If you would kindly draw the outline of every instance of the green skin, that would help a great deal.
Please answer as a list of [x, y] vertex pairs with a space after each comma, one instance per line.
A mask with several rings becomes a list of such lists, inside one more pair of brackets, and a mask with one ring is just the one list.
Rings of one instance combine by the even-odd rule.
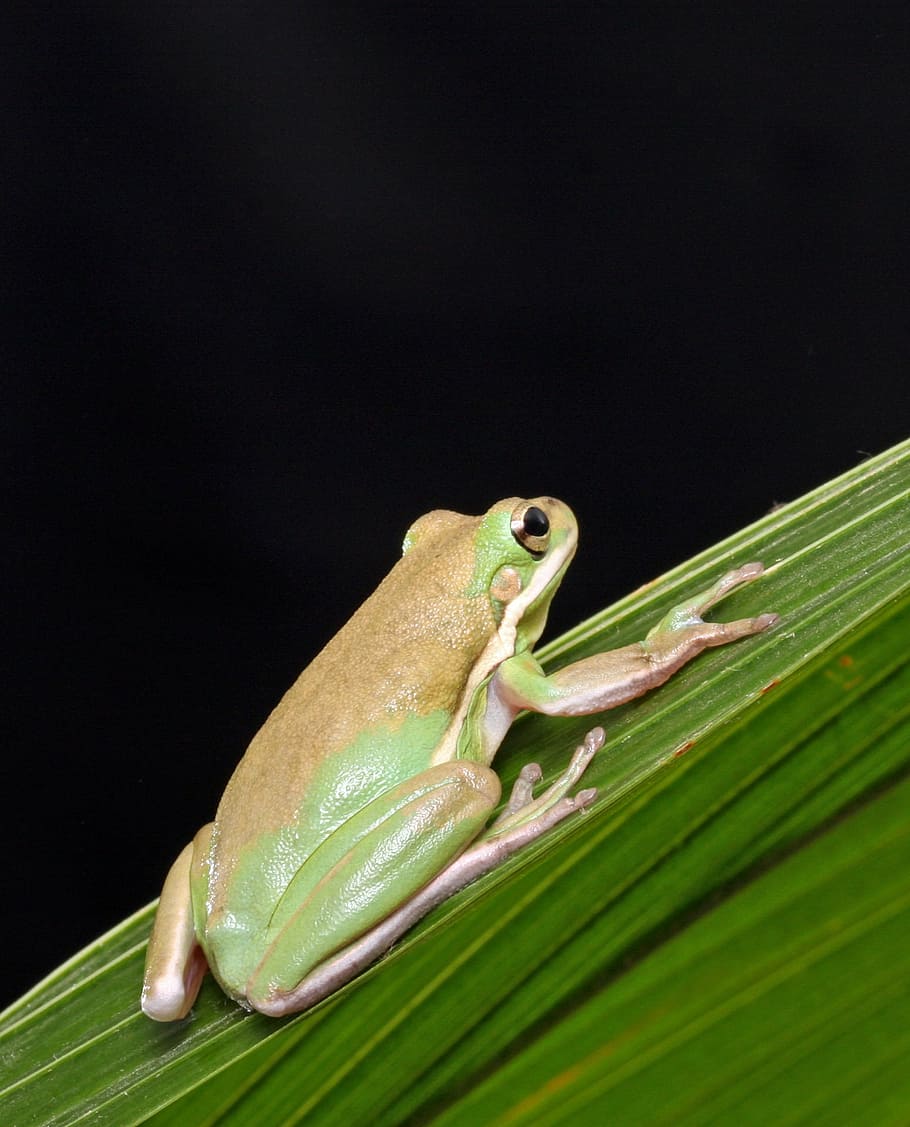
[[407, 534], [402, 558], [378, 589], [304, 671], [257, 734], [228, 784], [215, 817], [178, 856], [165, 882], [148, 952], [141, 1008], [157, 1021], [186, 1017], [208, 967], [226, 992], [244, 1006], [277, 1016], [308, 1008], [360, 972], [428, 910], [595, 797], [593, 789], [569, 794], [603, 740], [603, 730], [594, 728], [558, 780], [536, 800], [531, 793], [541, 771], [533, 764], [524, 769], [499, 819], [487, 826], [500, 797], [500, 782], [489, 766], [510, 724], [522, 709], [563, 716], [596, 713], [644, 694], [704, 649], [765, 630], [777, 619], [771, 613], [727, 624], [705, 623], [700, 616], [730, 590], [762, 573], [760, 563], [738, 568], [665, 617], [643, 642], [590, 657], [546, 676], [531, 653], [545, 625], [549, 604], [574, 554], [578, 526], [563, 502], [544, 497], [502, 500], [480, 518], [439, 511], [419, 519]]

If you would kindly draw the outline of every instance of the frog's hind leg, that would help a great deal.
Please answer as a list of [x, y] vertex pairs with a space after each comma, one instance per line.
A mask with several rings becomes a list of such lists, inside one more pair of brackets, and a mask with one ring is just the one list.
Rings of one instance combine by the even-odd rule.
[[[516, 783], [503, 816], [464, 851], [449, 852], [450, 862], [433, 870], [438, 874], [420, 887], [412, 887], [410, 895], [380, 917], [372, 928], [315, 966], [297, 985], [289, 989], [269, 987], [267, 974], [261, 977], [261, 987], [255, 999], [248, 993], [249, 1001], [260, 1011], [277, 1016], [306, 1009], [332, 993], [373, 962], [425, 914], [460, 889], [499, 864], [517, 850], [593, 800], [596, 792], [591, 788], [571, 797], [568, 793], [603, 742], [603, 731], [595, 728], [577, 750], [566, 772], [536, 800], [531, 795], [533, 784], [541, 777], [539, 767], [529, 764]], [[466, 770], [495, 780], [496, 791], [484, 820], [498, 797], [498, 777], [489, 769], [473, 763], [453, 762], [430, 769], [458, 774]], [[315, 921], [308, 917], [306, 924], [311, 931]], [[399, 873], [408, 871], [406, 859]], [[474, 822], [473, 837], [480, 827]]]
[[401, 907], [457, 857], [483, 829], [499, 800], [501, 788], [497, 774], [482, 764], [458, 760], [435, 765], [380, 795], [340, 827], [311, 854], [292, 879], [272, 915], [268, 948], [244, 987], [247, 1000], [256, 1010], [276, 1016], [305, 1009], [326, 996], [378, 957], [430, 905], [402, 926], [390, 931], [385, 922], [389, 916], [397, 918]]
[[149, 940], [140, 1008], [149, 1017], [158, 1021], [180, 1020], [188, 1014], [198, 994], [207, 966], [206, 958], [197, 941], [194, 927], [190, 876], [199, 839], [210, 834], [211, 826], [207, 826], [183, 850], [172, 865], [163, 887], [152, 932]]

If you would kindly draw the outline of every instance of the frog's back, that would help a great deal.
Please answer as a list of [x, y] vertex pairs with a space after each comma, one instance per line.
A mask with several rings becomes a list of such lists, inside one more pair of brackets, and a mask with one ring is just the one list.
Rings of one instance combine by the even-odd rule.
[[373, 594], [303, 672], [257, 733], [228, 785], [218, 810], [214, 846], [219, 856], [212, 869], [225, 879], [246, 845], [267, 835], [295, 827], [295, 852], [306, 852], [377, 793], [426, 765], [464, 694], [465, 681], [497, 630], [492, 608], [482, 584], [477, 595], [467, 595], [476, 577], [472, 533], [479, 519], [452, 513], [432, 513], [420, 521], [420, 537]]

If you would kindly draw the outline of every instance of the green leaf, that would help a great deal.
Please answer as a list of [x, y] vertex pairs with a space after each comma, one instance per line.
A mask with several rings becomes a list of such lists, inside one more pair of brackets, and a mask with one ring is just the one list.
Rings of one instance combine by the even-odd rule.
[[[541, 654], [553, 666], [639, 638], [667, 608], [732, 564], [761, 558], [768, 574], [725, 600], [718, 618], [778, 610], [783, 620], [768, 634], [705, 654], [653, 695], [606, 715], [608, 738], [584, 782], [600, 787], [598, 803], [437, 909], [372, 969], [314, 1010], [283, 1022], [243, 1013], [208, 981], [190, 1019], [167, 1027], [151, 1023], [137, 1009], [151, 905], [97, 941], [0, 1016], [0, 1121], [13, 1124], [248, 1123], [575, 1123], [605, 1118], [614, 1123], [731, 1123], [905, 1122], [910, 1111], [910, 943], [910, 562], [910, 443], [904, 443], [767, 517], [574, 630]], [[567, 721], [528, 715], [518, 722], [496, 761], [507, 787], [529, 757], [552, 779], [594, 718]]]

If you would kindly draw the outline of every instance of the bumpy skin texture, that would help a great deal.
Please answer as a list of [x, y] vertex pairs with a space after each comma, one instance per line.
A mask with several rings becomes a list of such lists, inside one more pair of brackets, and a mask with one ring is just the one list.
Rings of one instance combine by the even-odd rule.
[[699, 651], [768, 628], [773, 614], [726, 624], [704, 623], [699, 616], [729, 590], [761, 573], [760, 564], [738, 569], [668, 615], [642, 643], [592, 657], [546, 677], [530, 652], [545, 624], [549, 603], [575, 551], [576, 520], [565, 504], [549, 498], [502, 500], [480, 518], [434, 511], [409, 530], [402, 559], [369, 599], [299, 677], [258, 733], [229, 783], [214, 819], [179, 856], [165, 884], [148, 954], [142, 1009], [156, 1020], [173, 1020], [188, 1014], [207, 964], [227, 993], [245, 1005], [277, 1015], [308, 1007], [357, 973], [432, 906], [594, 797], [593, 791], [568, 794], [604, 738], [597, 728], [577, 752], [564, 776], [539, 799], [532, 798], [533, 767], [517, 783], [503, 818], [483, 832], [500, 796], [499, 780], [489, 765], [512, 720], [523, 707], [555, 715], [590, 714], [613, 706], [657, 686]]

